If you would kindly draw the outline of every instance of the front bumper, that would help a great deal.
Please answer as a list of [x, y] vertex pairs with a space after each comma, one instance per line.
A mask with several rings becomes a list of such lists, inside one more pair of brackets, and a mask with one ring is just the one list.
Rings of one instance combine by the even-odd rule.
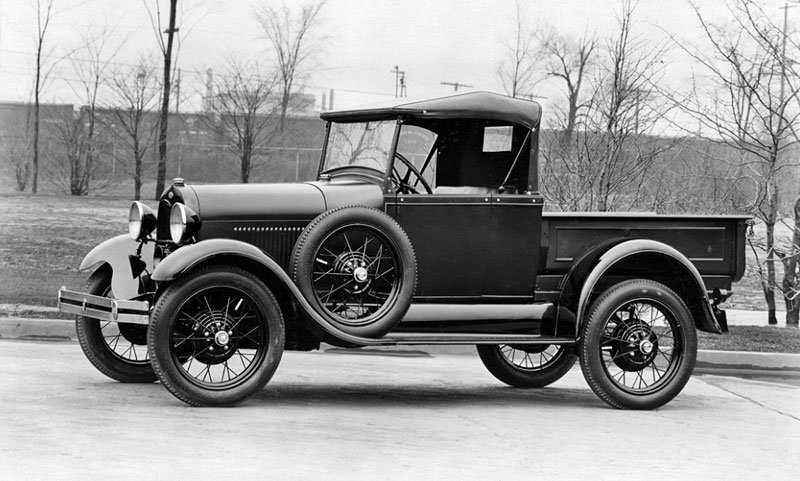
[[81, 315], [87, 317], [104, 321], [145, 325], [149, 324], [150, 305], [148, 301], [122, 300], [103, 297], [90, 294], [70, 291], [63, 288], [58, 291], [58, 309], [62, 312]]

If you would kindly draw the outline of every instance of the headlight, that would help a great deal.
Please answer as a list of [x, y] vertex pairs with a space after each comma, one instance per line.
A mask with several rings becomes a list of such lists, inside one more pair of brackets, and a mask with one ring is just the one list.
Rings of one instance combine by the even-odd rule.
[[175, 203], [172, 207], [170, 215], [170, 232], [172, 239], [175, 243], [180, 243], [190, 238], [195, 235], [199, 227], [199, 217], [188, 207], [181, 203]]
[[129, 213], [129, 233], [134, 240], [143, 240], [156, 228], [156, 213], [142, 202], [136, 201], [131, 206]]

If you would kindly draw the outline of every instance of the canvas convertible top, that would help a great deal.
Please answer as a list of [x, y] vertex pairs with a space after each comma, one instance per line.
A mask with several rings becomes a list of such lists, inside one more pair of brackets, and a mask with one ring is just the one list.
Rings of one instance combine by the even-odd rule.
[[423, 119], [459, 119], [472, 118], [512, 122], [532, 129], [538, 127], [541, 116], [541, 108], [538, 103], [483, 91], [478, 91], [419, 101], [408, 101], [408, 99], [396, 99], [385, 105], [345, 110], [322, 112], [320, 116], [325, 121], [349, 122], [392, 119], [401, 116]]

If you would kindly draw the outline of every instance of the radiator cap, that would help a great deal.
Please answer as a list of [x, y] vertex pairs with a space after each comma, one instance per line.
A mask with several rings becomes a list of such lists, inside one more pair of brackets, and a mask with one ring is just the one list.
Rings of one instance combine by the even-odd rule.
[[184, 178], [179, 177], [175, 177], [172, 182], [174, 186], [178, 187], [182, 187], [185, 186], [185, 182]]

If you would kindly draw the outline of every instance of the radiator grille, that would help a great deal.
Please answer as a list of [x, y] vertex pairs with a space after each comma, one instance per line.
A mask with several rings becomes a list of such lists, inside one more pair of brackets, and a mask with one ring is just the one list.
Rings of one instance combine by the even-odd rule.
[[285, 269], [288, 268], [293, 250], [296, 242], [303, 230], [303, 227], [281, 227], [272, 226], [268, 227], [234, 227], [234, 239], [252, 244], [268, 253], [272, 257]]
[[158, 240], [171, 240], [170, 225], [170, 216], [172, 204], [168, 199], [164, 199], [159, 202], [157, 214], [157, 230], [156, 235]]

